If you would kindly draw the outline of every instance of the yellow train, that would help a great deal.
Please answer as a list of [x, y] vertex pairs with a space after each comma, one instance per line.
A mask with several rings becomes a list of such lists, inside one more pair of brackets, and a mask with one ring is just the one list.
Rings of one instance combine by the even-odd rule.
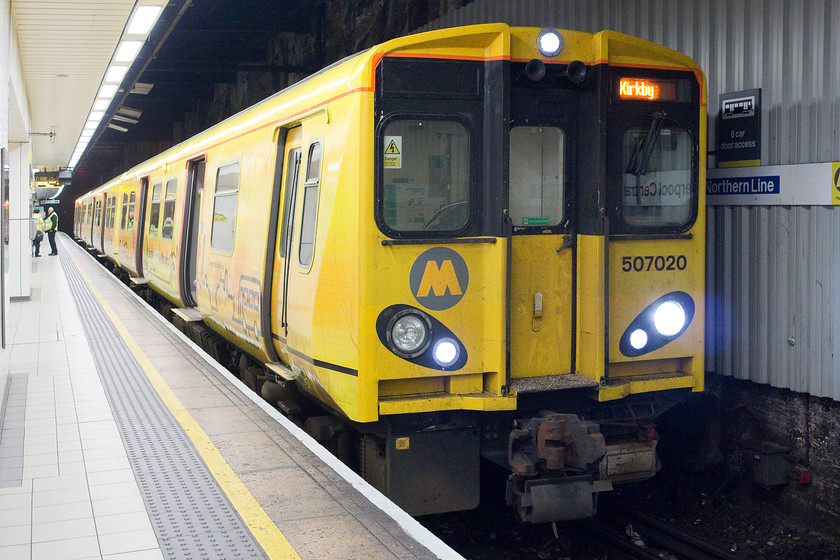
[[423, 514], [477, 506], [480, 456], [511, 469], [505, 496], [525, 521], [540, 522], [592, 516], [599, 494], [618, 482], [652, 476], [656, 471], [656, 416], [704, 384], [704, 266], [706, 98], [704, 74], [689, 57], [646, 41], [614, 32], [591, 33], [490, 24], [441, 30], [395, 39], [343, 60], [137, 166], [75, 201], [75, 234], [140, 285], [146, 285], [186, 328], [213, 330], [233, 347], [231, 360], [246, 381], [272, 400], [296, 414], [302, 394], [331, 414], [312, 417], [305, 426], [322, 439], [353, 429], [361, 474], [411, 513]]

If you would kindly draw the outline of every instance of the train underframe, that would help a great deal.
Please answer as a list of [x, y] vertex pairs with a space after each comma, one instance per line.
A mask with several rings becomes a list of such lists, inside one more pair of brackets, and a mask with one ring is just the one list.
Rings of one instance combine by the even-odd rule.
[[[679, 393], [635, 396], [617, 403], [595, 404], [585, 390], [529, 395], [523, 404], [536, 405], [515, 412], [489, 413], [459, 411], [389, 417], [371, 425], [356, 426], [361, 435], [359, 470], [363, 477], [413, 515], [419, 515], [477, 508], [480, 495], [480, 459], [486, 459], [509, 471], [505, 492], [506, 503], [515, 509], [523, 522], [542, 523], [592, 517], [597, 511], [598, 493], [612, 490], [614, 484], [651, 478], [658, 471], [656, 417], [683, 398]], [[553, 402], [553, 408], [542, 406], [545, 401]]]

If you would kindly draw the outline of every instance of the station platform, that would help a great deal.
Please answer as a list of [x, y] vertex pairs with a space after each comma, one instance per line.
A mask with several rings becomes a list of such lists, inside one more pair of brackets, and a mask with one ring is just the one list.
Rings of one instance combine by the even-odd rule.
[[69, 560], [95, 558], [132, 560], [222, 558], [317, 559], [321, 560], [462, 558], [330, 454], [315, 441], [252, 392], [150, 308], [70, 238], [59, 233], [59, 255], [33, 259], [33, 288], [30, 299], [10, 303], [7, 346], [0, 355], [2, 400], [0, 442], [0, 560]]

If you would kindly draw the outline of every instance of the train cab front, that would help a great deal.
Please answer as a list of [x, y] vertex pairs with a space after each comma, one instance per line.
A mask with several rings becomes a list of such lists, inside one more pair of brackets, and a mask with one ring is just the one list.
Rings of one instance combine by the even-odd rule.
[[[704, 225], [702, 184], [705, 94], [702, 74], [688, 58], [648, 42], [609, 32], [594, 34], [500, 26], [469, 27], [470, 33], [434, 32], [396, 42], [375, 63], [374, 126], [374, 250], [363, 256], [363, 269], [377, 273], [363, 291], [363, 305], [376, 330], [373, 348], [360, 370], [377, 372], [369, 390], [376, 395], [376, 426], [383, 426], [366, 451], [386, 458], [375, 466], [380, 486], [414, 514], [444, 511], [472, 504], [478, 489], [470, 480], [480, 455], [511, 470], [506, 496], [525, 521], [542, 522], [588, 517], [596, 513], [597, 495], [617, 482], [652, 475], [656, 469], [656, 417], [688, 392], [703, 390]], [[472, 497], [447, 502], [441, 493], [468, 487]], [[432, 487], [432, 503], [417, 504], [418, 486]], [[411, 473], [395, 484], [401, 468]]]

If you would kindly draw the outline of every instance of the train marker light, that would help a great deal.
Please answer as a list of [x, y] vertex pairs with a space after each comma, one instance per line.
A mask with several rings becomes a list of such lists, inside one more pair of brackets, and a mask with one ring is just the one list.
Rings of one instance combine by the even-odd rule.
[[438, 365], [442, 367], [447, 367], [453, 364], [458, 358], [460, 353], [458, 344], [450, 338], [443, 338], [436, 342], [433, 349], [433, 358]]
[[537, 46], [540, 53], [544, 56], [549, 57], [556, 57], [562, 49], [563, 45], [563, 41], [561, 35], [556, 31], [551, 29], [547, 29], [540, 32], [537, 39]]
[[686, 321], [686, 313], [682, 306], [674, 300], [669, 300], [660, 304], [655, 311], [653, 316], [654, 326], [659, 333], [664, 336], [674, 336], [682, 330]]
[[648, 342], [648, 336], [647, 332], [642, 329], [635, 329], [630, 335], [629, 341], [631, 346], [636, 350], [640, 350], [646, 346]]

